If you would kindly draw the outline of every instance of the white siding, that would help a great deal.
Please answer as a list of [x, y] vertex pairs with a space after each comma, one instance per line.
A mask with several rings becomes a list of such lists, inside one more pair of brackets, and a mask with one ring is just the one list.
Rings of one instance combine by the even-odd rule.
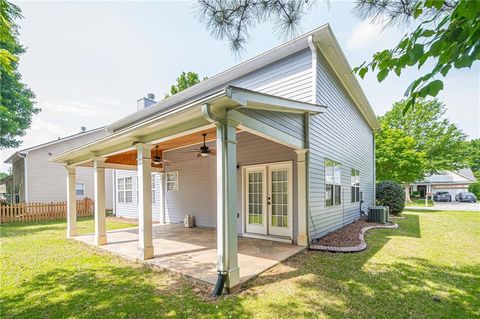
[[[310, 117], [309, 129], [310, 141], [310, 155], [309, 176], [310, 234], [312, 238], [322, 236], [355, 220], [360, 217], [359, 202], [351, 203], [350, 184], [350, 172], [352, 168], [360, 170], [360, 185], [364, 200], [363, 209], [373, 205], [374, 191], [374, 163], [373, 134], [371, 129], [319, 51], [318, 53], [317, 74], [317, 103], [328, 106], [326, 113]], [[325, 207], [325, 182], [324, 161], [325, 157], [341, 163], [342, 205]]]
[[[83, 134], [77, 137], [56, 143], [31, 151], [27, 155], [28, 192], [29, 202], [35, 202], [66, 201], [66, 170], [62, 164], [48, 162], [52, 157], [102, 137], [108, 134], [104, 131], [96, 131]], [[76, 172], [77, 183], [85, 183], [85, 196], [79, 197], [79, 199], [86, 197], [94, 198], [93, 169], [84, 167], [77, 167]], [[112, 208], [113, 201], [112, 196], [111, 170], [106, 170], [106, 209]]]

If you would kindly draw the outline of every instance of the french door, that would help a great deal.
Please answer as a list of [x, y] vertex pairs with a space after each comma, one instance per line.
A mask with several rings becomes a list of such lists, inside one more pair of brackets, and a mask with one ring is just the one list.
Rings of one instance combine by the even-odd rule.
[[248, 233], [292, 237], [292, 216], [293, 212], [292, 179], [292, 162], [283, 162], [281, 163], [276, 163], [257, 165], [244, 167], [244, 211], [245, 231]]

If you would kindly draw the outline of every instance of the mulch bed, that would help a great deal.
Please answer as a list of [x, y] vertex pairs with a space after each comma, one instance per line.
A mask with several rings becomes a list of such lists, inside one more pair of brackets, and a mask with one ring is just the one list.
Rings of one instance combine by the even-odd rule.
[[337, 230], [325, 236], [314, 241], [314, 244], [319, 245], [325, 246], [348, 247], [360, 245], [361, 241], [359, 237], [360, 232], [362, 228], [370, 226], [383, 226], [389, 224], [383, 224], [379, 223], [369, 222], [365, 219], [361, 219], [351, 224]]

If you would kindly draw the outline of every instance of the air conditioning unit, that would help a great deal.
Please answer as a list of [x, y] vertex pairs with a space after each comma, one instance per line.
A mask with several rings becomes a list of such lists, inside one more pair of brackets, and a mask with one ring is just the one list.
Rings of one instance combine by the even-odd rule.
[[389, 208], [385, 206], [377, 206], [369, 208], [368, 213], [368, 221], [371, 222], [383, 223], [384, 224], [388, 222], [388, 218]]

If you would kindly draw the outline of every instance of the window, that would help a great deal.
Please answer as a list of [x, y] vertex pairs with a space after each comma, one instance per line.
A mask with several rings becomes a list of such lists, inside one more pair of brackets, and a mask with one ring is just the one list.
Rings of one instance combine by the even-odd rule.
[[132, 191], [133, 187], [132, 182], [132, 177], [127, 177], [123, 178], [118, 178], [117, 183], [117, 198], [119, 203], [132, 203], [133, 197], [133, 193]]
[[155, 182], [156, 175], [154, 174], [153, 173], [151, 178], [152, 186], [151, 185], [152, 192], [152, 204], [155, 204], [156, 202], [156, 180]]
[[171, 172], [167, 172], [166, 175], [166, 188], [167, 192], [172, 191], [178, 191], [178, 171], [175, 171]]
[[351, 169], [351, 202], [359, 202], [360, 200], [360, 176], [359, 171], [355, 169]]
[[76, 195], [79, 196], [85, 196], [85, 184], [83, 183], [76, 183]]
[[326, 184], [325, 197], [325, 206], [341, 205], [341, 164], [337, 162], [325, 158], [325, 180]]

